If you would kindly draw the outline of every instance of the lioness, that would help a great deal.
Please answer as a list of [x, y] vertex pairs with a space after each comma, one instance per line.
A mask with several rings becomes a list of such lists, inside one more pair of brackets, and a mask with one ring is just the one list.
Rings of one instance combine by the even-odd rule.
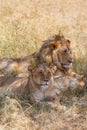
[[57, 67], [53, 65], [49, 67], [46, 63], [42, 64], [38, 66], [33, 68], [34, 67], [29, 68], [29, 73], [30, 73], [27, 85], [27, 87], [29, 91], [31, 100], [38, 102], [42, 101], [46, 99], [50, 99], [49, 100], [53, 99], [57, 101], [58, 103], [59, 101], [59, 97], [63, 91], [67, 90], [69, 88], [72, 90], [84, 89], [85, 85], [85, 83], [84, 79], [81, 78], [83, 77], [76, 77], [67, 75], [57, 69]]
[[54, 85], [53, 74], [52, 74], [54, 70], [52, 69], [55, 69], [51, 67], [50, 69], [46, 64], [42, 64], [37, 67], [29, 69], [30, 72], [28, 73], [30, 73], [28, 81], [27, 87], [30, 93], [30, 96], [31, 100], [38, 102], [42, 101], [46, 99], [52, 100], [50, 99], [56, 99], [56, 95]]
[[12, 94], [19, 95], [23, 93], [25, 93], [29, 96], [32, 101], [41, 102], [39, 101], [48, 100], [46, 99], [57, 101], [58, 104], [59, 102], [59, 97], [63, 91], [67, 90], [67, 88], [69, 88], [73, 90], [77, 89], [83, 89], [85, 86], [85, 81], [81, 78], [69, 76], [65, 74], [58, 70], [56, 66], [53, 66], [55, 65], [49, 67], [48, 65], [44, 63], [36, 67], [29, 67], [29, 77], [5, 77], [1, 76], [0, 85], [0, 95], [2, 95], [6, 93], [9, 94], [9, 93]]

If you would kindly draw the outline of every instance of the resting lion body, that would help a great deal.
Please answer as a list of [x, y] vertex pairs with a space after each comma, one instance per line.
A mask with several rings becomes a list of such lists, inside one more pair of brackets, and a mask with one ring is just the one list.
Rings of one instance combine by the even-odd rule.
[[27, 77], [8, 77], [2, 76], [1, 78], [2, 80], [0, 82], [0, 97], [4, 95], [5, 95], [12, 96], [10, 95], [16, 96], [16, 95], [20, 96], [26, 92], [26, 87], [28, 79]]
[[23, 94], [24, 93], [26, 93], [28, 97], [29, 96], [32, 101], [34, 101], [39, 102], [44, 100], [48, 98], [49, 98], [49, 100], [55, 99], [56, 97], [55, 89], [53, 85], [54, 85], [53, 74], [54, 68], [56, 67], [50, 68], [49, 68], [47, 64], [42, 64], [36, 67], [32, 68], [31, 68], [30, 72], [28, 73], [30, 73], [28, 77], [9, 77], [1, 76], [0, 85], [0, 96], [5, 94], [9, 95], [13, 94], [14, 95], [19, 95], [19, 96]]
[[2, 76], [0, 82], [0, 96], [4, 94], [7, 94], [20, 95], [24, 93], [26, 93], [26, 95], [30, 97], [31, 101], [39, 102], [41, 101], [48, 100], [52, 101], [53, 100], [59, 102], [59, 98], [62, 92], [68, 89], [69, 88], [73, 90], [79, 89], [83, 89], [85, 87], [85, 83], [84, 80], [80, 77], [75, 77], [67, 75], [64, 73], [58, 70], [56, 66], [53, 66], [55, 65], [49, 67], [47, 64], [42, 64], [36, 67], [29, 67], [29, 76], [27, 77], [8, 77]]
[[28, 72], [28, 66], [30, 65], [29, 60], [29, 59], [33, 59], [33, 55], [28, 55], [30, 56], [27, 56], [23, 58], [18, 58], [14, 59], [10, 58], [4, 58], [0, 59], [0, 72], [4, 74], [9, 74], [7, 75], [15, 73], [20, 74], [21, 73], [25, 74], [23, 73], [27, 74]]
[[43, 42], [43, 44], [37, 53], [31, 54], [33, 55], [25, 56], [27, 57], [17, 59], [5, 58], [0, 59], [0, 71], [6, 74], [9, 73], [7, 74], [14, 72], [19, 73], [17, 74], [23, 73], [27, 73], [28, 71], [28, 66], [32, 65], [33, 66], [39, 65], [39, 64], [43, 63], [47, 63], [48, 65], [52, 64], [56, 65], [58, 69], [63, 71], [67, 73], [71, 68], [72, 70], [72, 55], [70, 41], [66, 39], [62, 36], [58, 35], [56, 35], [51, 38]]
[[71, 76], [62, 75], [60, 76], [54, 76], [54, 82], [55, 86], [54, 84], [56, 91], [56, 93], [60, 96], [61, 93], [69, 89], [75, 92], [76, 91], [83, 90], [85, 87], [85, 82], [84, 78], [80, 77], [79, 78]]
[[33, 69], [33, 67], [31, 73], [29, 77], [27, 87], [29, 91], [31, 99], [32, 100], [38, 102], [48, 99], [50, 100], [53, 99], [59, 102], [59, 98], [61, 95], [61, 93], [65, 91], [69, 88], [73, 91], [78, 90], [83, 90], [85, 86], [85, 82], [83, 78], [82, 77], [82, 76], [75, 77], [73, 76], [67, 75], [63, 72], [59, 71], [54, 65], [49, 67], [47, 64], [42, 64], [37, 67]]

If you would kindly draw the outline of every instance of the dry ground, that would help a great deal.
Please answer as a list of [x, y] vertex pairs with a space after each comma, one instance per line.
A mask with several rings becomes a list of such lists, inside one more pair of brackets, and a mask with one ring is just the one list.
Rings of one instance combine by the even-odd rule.
[[[67, 38], [72, 41], [72, 47], [73, 51], [74, 61], [73, 67], [75, 71], [81, 74], [87, 75], [87, 12], [87, 0], [0, 0], [0, 57], [22, 57], [30, 54], [33, 52], [38, 50], [42, 43], [42, 41], [55, 34], [61, 33]], [[63, 94], [66, 95], [61, 98], [62, 106], [54, 109], [46, 104], [31, 105], [28, 99], [22, 96], [22, 99], [6, 97], [0, 98], [0, 130], [87, 130], [87, 95], [85, 90], [83, 93], [73, 94], [71, 93]]]

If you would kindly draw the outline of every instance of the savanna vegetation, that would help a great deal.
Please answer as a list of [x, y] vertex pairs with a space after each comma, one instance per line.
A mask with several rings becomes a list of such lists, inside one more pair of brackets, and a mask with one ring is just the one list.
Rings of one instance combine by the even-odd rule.
[[[72, 44], [71, 43], [73, 54], [74, 59], [73, 66], [73, 70], [78, 73], [87, 76], [87, 13], [86, 15], [87, 9], [87, 0], [72, 0], [74, 1], [69, 0], [65, 1], [61, 0], [42, 0], [44, 1], [38, 0], [0, 0], [0, 58], [5, 57], [17, 58], [18, 57], [23, 57], [32, 53], [38, 50], [42, 44], [42, 41], [53, 35], [58, 34], [63, 34], [66, 38], [70, 40]], [[25, 95], [19, 98], [17, 97], [7, 97], [9, 96], [0, 97], [0, 130], [87, 130], [87, 94], [86, 90], [79, 92], [74, 93], [69, 90], [62, 95], [61, 102], [61, 106], [57, 107], [53, 107], [45, 103], [39, 104], [31, 104], [29, 100]]]

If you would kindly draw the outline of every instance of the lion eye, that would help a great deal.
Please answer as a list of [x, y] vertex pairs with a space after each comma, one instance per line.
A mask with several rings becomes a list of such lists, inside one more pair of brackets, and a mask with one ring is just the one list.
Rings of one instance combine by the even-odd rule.
[[64, 50], [64, 53], [67, 53], [67, 50]]

